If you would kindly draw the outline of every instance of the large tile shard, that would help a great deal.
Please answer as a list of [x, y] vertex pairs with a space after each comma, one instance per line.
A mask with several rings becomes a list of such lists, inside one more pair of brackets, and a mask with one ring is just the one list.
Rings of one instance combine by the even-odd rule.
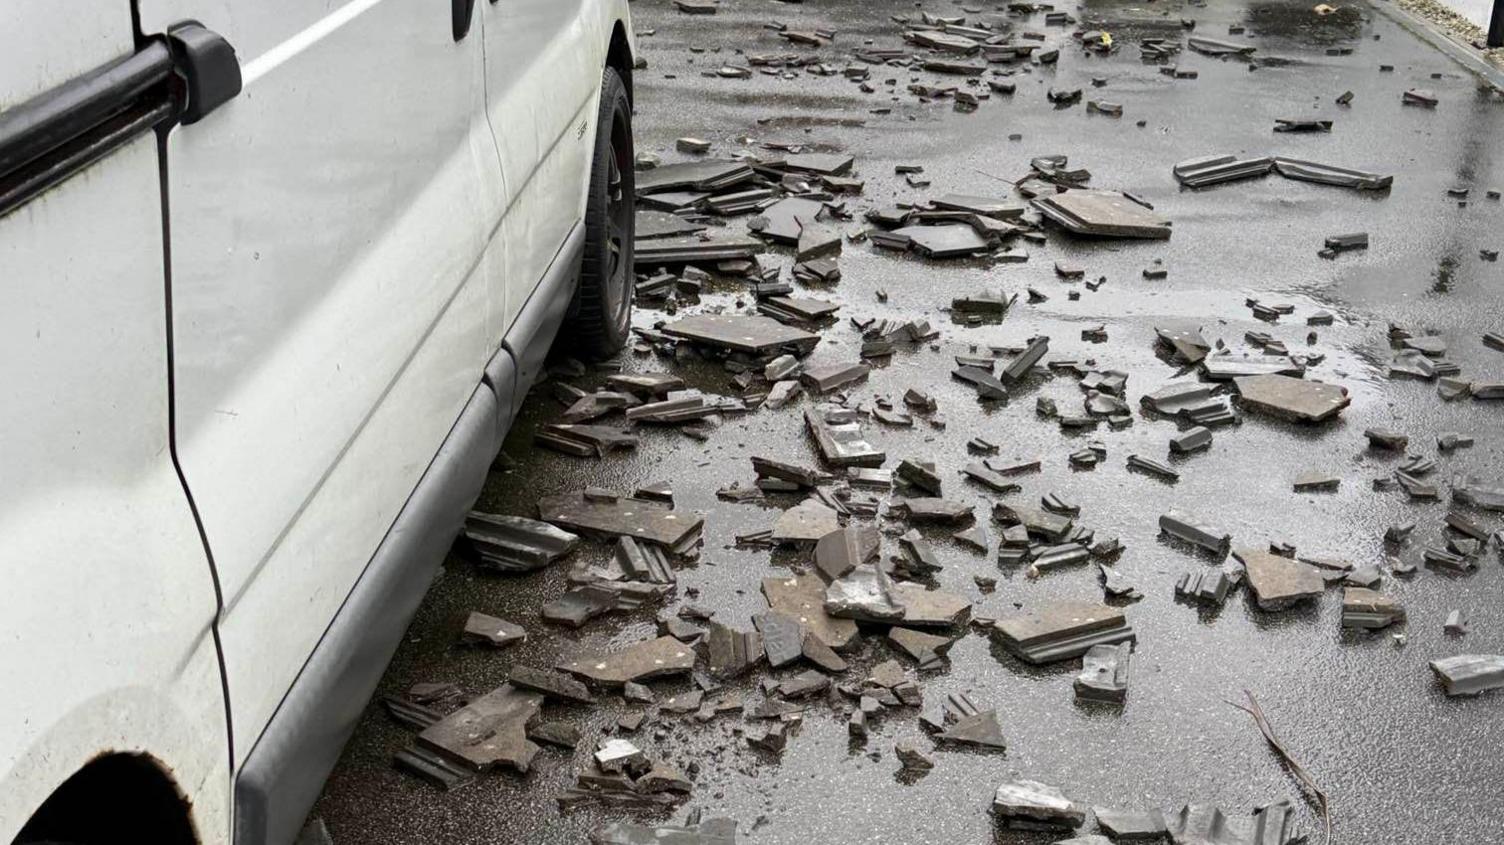
[[887, 640], [918, 663], [921, 670], [941, 668], [944, 664], [943, 659], [955, 641], [950, 637], [926, 633], [903, 627], [895, 626], [888, 629]]
[[748, 164], [736, 161], [708, 160], [658, 166], [650, 170], [636, 173], [634, 182], [636, 193], [642, 195], [689, 189], [704, 191], [719, 191], [754, 178], [754, 172]]
[[640, 270], [668, 265], [702, 262], [715, 262], [753, 258], [765, 248], [763, 242], [752, 238], [707, 233], [684, 237], [666, 237], [634, 241], [634, 266]]
[[669, 635], [639, 642], [621, 651], [595, 655], [588, 655], [559, 663], [556, 668], [587, 680], [609, 686], [621, 686], [630, 681], [640, 681], [665, 675], [689, 673], [695, 663], [695, 653], [690, 647]]
[[904, 499], [893, 503], [889, 511], [897, 515], [903, 515], [912, 522], [933, 523], [962, 523], [972, 516], [974, 508], [971, 504], [935, 497], [917, 497]]
[[1318, 597], [1325, 591], [1325, 582], [1312, 566], [1259, 549], [1239, 549], [1233, 553], [1244, 565], [1249, 586], [1260, 608], [1266, 610], [1281, 610], [1306, 599]]
[[636, 540], [654, 543], [676, 551], [683, 551], [696, 541], [703, 522], [700, 517], [681, 512], [659, 503], [627, 497], [606, 498], [586, 495], [583, 491], [539, 499], [538, 505], [540, 516], [546, 521], [576, 530], [593, 532], [609, 536], [629, 536]]
[[873, 561], [880, 552], [880, 535], [876, 528], [864, 526], [849, 526], [831, 532], [820, 538], [815, 547], [815, 566], [827, 580], [834, 580], [845, 575], [858, 565]]
[[705, 651], [707, 669], [712, 677], [723, 679], [733, 678], [744, 673], [763, 657], [762, 637], [756, 632], [739, 631], [719, 623], [712, 622], [703, 643]]
[[1085, 809], [1066, 797], [1058, 788], [1032, 780], [1014, 780], [998, 786], [994, 797], [993, 812], [1008, 826], [1068, 829], [1081, 826], [1085, 820]]
[[638, 239], [649, 239], [690, 235], [707, 229], [705, 224], [692, 222], [678, 215], [662, 211], [640, 209], [636, 211], [634, 236]]
[[854, 568], [850, 573], [832, 582], [826, 589], [824, 608], [832, 616], [873, 622], [886, 621], [899, 621], [905, 619], [905, 609], [898, 599], [893, 581], [878, 567], [870, 564], [864, 564]]
[[937, 742], [991, 749], [1002, 750], [1006, 749], [1006, 742], [1001, 730], [995, 710], [990, 709], [962, 717], [949, 727], [935, 735]]
[[537, 719], [543, 698], [541, 694], [520, 690], [509, 684], [504, 685], [476, 699], [423, 731], [416, 739], [419, 745], [441, 753], [452, 761], [479, 772], [497, 765], [505, 765], [525, 773], [540, 748], [526, 737], [527, 726]]
[[1053, 543], [1063, 543], [1071, 533], [1073, 522], [1070, 517], [1027, 506], [998, 503], [993, 508], [993, 518], [1005, 526], [1022, 525], [1031, 536], [1036, 536]]
[[579, 537], [544, 522], [517, 516], [484, 513], [476, 511], [467, 516], [463, 531], [477, 552], [482, 567], [503, 572], [524, 572], [538, 569], [570, 553], [578, 544]]
[[1392, 597], [1364, 587], [1347, 587], [1344, 591], [1341, 622], [1343, 627], [1371, 629], [1380, 629], [1405, 619], [1405, 612], [1402, 606]]
[[1199, 327], [1189, 326], [1176, 326], [1174, 327], [1159, 327], [1155, 329], [1159, 343], [1165, 346], [1179, 360], [1188, 364], [1196, 364], [1205, 359], [1212, 347], [1204, 338]]
[[780, 668], [796, 661], [803, 655], [805, 634], [803, 625], [795, 618], [786, 614], [775, 612], [753, 615], [753, 622], [761, 636], [764, 652], [770, 666], [774, 668]]
[[462, 642], [503, 647], [526, 641], [527, 635], [522, 627], [502, 619], [479, 612], [470, 612], [461, 635]]
[[1267, 375], [1284, 375], [1298, 378], [1304, 376], [1305, 366], [1290, 358], [1277, 356], [1266, 356], [1258, 358], [1218, 355], [1205, 357], [1201, 363], [1203, 375], [1210, 381], [1229, 381], [1244, 377]]
[[868, 441], [861, 427], [859, 415], [853, 411], [833, 405], [823, 405], [805, 410], [806, 425], [825, 462], [834, 466], [880, 467], [886, 459], [886, 454]]
[[789, 196], [764, 209], [748, 223], [748, 229], [776, 243], [787, 245], [795, 245], [799, 240], [803, 227], [802, 222], [814, 221], [823, 209], [823, 204], [817, 201]]
[[824, 606], [826, 587], [817, 575], [807, 574], [788, 577], [774, 577], [762, 579], [762, 591], [772, 611], [795, 619], [823, 644], [837, 651], [848, 650], [856, 644], [858, 637], [857, 625], [853, 620], [834, 617], [826, 612]]
[[1180, 162], [1173, 167], [1174, 177], [1184, 186], [1194, 188], [1267, 175], [1274, 166], [1274, 160], [1268, 156], [1245, 159], [1229, 154], [1204, 156]]
[[948, 194], [930, 202], [933, 206], [940, 209], [973, 213], [998, 219], [1017, 219], [1023, 216], [1027, 207], [1020, 201], [1013, 199], [984, 197], [960, 194]]
[[1349, 405], [1351, 400], [1346, 389], [1337, 385], [1281, 375], [1262, 375], [1234, 378], [1234, 384], [1244, 405], [1279, 417], [1301, 422], [1316, 423], [1333, 418]]
[[963, 596], [941, 590], [928, 590], [921, 584], [909, 582], [894, 583], [892, 594], [903, 609], [901, 624], [914, 627], [947, 627], [964, 624], [970, 615], [971, 603]]
[[772, 528], [772, 540], [776, 543], [814, 543], [839, 528], [838, 516], [835, 511], [814, 498], [810, 498], [781, 514], [775, 521]]
[[529, 690], [569, 702], [590, 704], [595, 702], [586, 685], [563, 674], [524, 665], [514, 665], [509, 671], [508, 680], [514, 687]]
[[961, 224], [907, 226], [893, 231], [890, 236], [904, 239], [914, 249], [926, 257], [941, 259], [967, 256], [985, 252], [991, 248], [991, 243], [970, 226]]
[[1163, 840], [1167, 833], [1166, 825], [1161, 812], [1157, 809], [1145, 811], [1126, 811], [1100, 807], [1093, 807], [1093, 813], [1099, 827], [1115, 839], [1127, 841], [1145, 840], [1158, 842]]
[[1176, 845], [1287, 845], [1304, 839], [1293, 831], [1294, 819], [1290, 804], [1284, 800], [1258, 808], [1250, 817], [1231, 817], [1217, 807], [1206, 805], [1188, 805], [1166, 819], [1166, 826], [1172, 842]]
[[1076, 234], [1104, 237], [1166, 239], [1170, 237], [1170, 225], [1168, 220], [1119, 192], [1083, 189], [1073, 189], [1033, 199], [1033, 205], [1047, 218]]
[[1037, 664], [1080, 657], [1096, 645], [1111, 645], [1134, 641], [1136, 636], [1122, 611], [1106, 605], [1077, 601], [1056, 601], [998, 620], [993, 629], [999, 641], [1008, 651], [1026, 662]]
[[631, 609], [632, 598], [611, 588], [617, 585], [599, 584], [586, 584], [570, 590], [545, 604], [540, 610], [540, 614], [546, 621], [578, 628], [590, 620], [614, 611]]
[[812, 349], [819, 341], [819, 335], [789, 326], [767, 317], [752, 315], [730, 315], [702, 314], [686, 317], [663, 327], [664, 334], [702, 344], [757, 355], [765, 355], [787, 350], [803, 354]]
[[1443, 685], [1448, 696], [1472, 696], [1491, 690], [1504, 688], [1504, 655], [1494, 654], [1463, 654], [1431, 661], [1430, 666]]
[[1386, 190], [1393, 184], [1393, 176], [1280, 156], [1273, 159], [1273, 167], [1280, 175], [1290, 179], [1364, 190]]

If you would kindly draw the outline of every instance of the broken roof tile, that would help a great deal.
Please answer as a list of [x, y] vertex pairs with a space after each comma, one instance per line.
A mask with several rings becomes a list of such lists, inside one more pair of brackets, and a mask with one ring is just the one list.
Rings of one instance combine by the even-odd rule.
[[478, 553], [481, 567], [506, 572], [523, 572], [535, 570], [569, 554], [578, 544], [578, 537], [544, 522], [516, 516], [492, 514], [474, 511], [466, 517], [464, 533]]
[[665, 636], [654, 639], [641, 641], [621, 650], [607, 653], [583, 656], [561, 662], [557, 668], [587, 680], [609, 686], [620, 686], [629, 681], [638, 681], [673, 674], [689, 673], [695, 663], [695, 655], [692, 649], [671, 636]]
[[1102, 604], [1077, 601], [1054, 601], [1042, 603], [1035, 607], [999, 620], [994, 625], [994, 631], [1003, 646], [1016, 656], [1030, 663], [1043, 663], [1079, 657], [1096, 645], [1134, 641], [1135, 636], [1122, 611]]

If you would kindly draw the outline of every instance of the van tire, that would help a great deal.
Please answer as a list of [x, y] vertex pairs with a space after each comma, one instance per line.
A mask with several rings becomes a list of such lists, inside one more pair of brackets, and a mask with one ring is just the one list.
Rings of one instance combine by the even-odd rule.
[[592, 361], [614, 356], [626, 345], [630, 332], [635, 222], [635, 188], [631, 106], [625, 86], [615, 69], [604, 69], [593, 160], [585, 218], [585, 242], [578, 284], [560, 335], [565, 347], [578, 356]]

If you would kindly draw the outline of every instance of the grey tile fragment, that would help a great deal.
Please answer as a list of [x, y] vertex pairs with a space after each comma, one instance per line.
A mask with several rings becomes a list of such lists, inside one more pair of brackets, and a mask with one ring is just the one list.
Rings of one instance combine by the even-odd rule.
[[811, 669], [797, 674], [778, 683], [776, 689], [778, 694], [786, 698], [795, 699], [805, 697], [824, 690], [830, 686], [830, 678], [819, 671]]
[[1134, 469], [1170, 482], [1179, 481], [1179, 472], [1160, 462], [1134, 454], [1127, 457], [1127, 465], [1130, 469]]
[[1032, 204], [1047, 218], [1075, 234], [1104, 237], [1166, 239], [1170, 237], [1169, 221], [1119, 192], [1084, 189], [1072, 189], [1063, 192], [1034, 199]]
[[1318, 597], [1325, 591], [1325, 581], [1310, 565], [1258, 549], [1237, 549], [1234, 554], [1244, 565], [1249, 586], [1260, 608], [1267, 611], [1284, 610], [1302, 601]]
[[664, 334], [709, 346], [758, 355], [771, 355], [785, 350], [806, 353], [819, 342], [819, 335], [788, 326], [763, 316], [702, 314], [683, 318], [662, 328]]
[[1231, 542], [1231, 535], [1201, 523], [1193, 517], [1180, 511], [1173, 510], [1158, 519], [1161, 531], [1183, 541], [1218, 554], [1225, 553]]
[[1470, 696], [1496, 689], [1504, 688], [1504, 655], [1492, 654], [1463, 654], [1431, 661], [1430, 666], [1443, 685], [1448, 696]]
[[555, 699], [569, 702], [589, 704], [594, 703], [595, 699], [584, 684], [564, 674], [523, 665], [514, 665], [508, 672], [508, 682], [519, 689], [531, 690]]
[[1213, 437], [1211, 430], [1203, 426], [1195, 426], [1171, 438], [1169, 446], [1171, 451], [1180, 454], [1187, 454], [1202, 450], [1210, 447]]
[[1102, 604], [1076, 601], [1055, 601], [1045, 603], [998, 620], [993, 627], [994, 634], [1006, 649], [1026, 662], [1038, 664], [1079, 657], [1096, 645], [1134, 641], [1135, 636], [1122, 611]]
[[925, 670], [943, 668], [945, 656], [954, 642], [952, 638], [895, 626], [888, 629], [887, 639], [900, 650], [918, 663], [918, 669]]
[[591, 845], [736, 845], [736, 821], [724, 818], [712, 818], [683, 826], [663, 825], [650, 825], [621, 821], [607, 823], [590, 832]]
[[806, 366], [799, 377], [806, 388], [819, 393], [827, 393], [866, 380], [871, 369], [867, 364], [859, 363], [836, 363], [814, 366]]
[[1449, 611], [1443, 626], [1445, 633], [1452, 636], [1464, 636], [1467, 632], [1467, 623], [1464, 618], [1462, 612], [1456, 609]]
[[905, 607], [896, 597], [893, 583], [881, 569], [871, 564], [861, 564], [846, 575], [832, 582], [827, 589], [824, 605], [826, 612], [834, 616], [864, 621], [898, 621], [904, 618]]
[[827, 588], [818, 576], [810, 574], [785, 577], [774, 577], [762, 579], [762, 590], [772, 610], [794, 618], [825, 645], [837, 651], [846, 651], [858, 643], [857, 625], [853, 620], [833, 617], [825, 611], [824, 604]]
[[931, 523], [962, 523], [971, 517], [974, 509], [972, 505], [953, 500], [934, 497], [918, 497], [899, 500], [890, 507], [890, 512], [914, 522]]
[[627, 772], [635, 775], [646, 771], [652, 765], [641, 749], [629, 740], [617, 738], [604, 739], [593, 755], [596, 764], [602, 772], [609, 774]]
[[764, 652], [761, 636], [756, 631], [738, 631], [720, 623], [711, 622], [702, 645], [707, 671], [713, 678], [728, 679], [742, 675], [763, 658]]
[[925, 772], [933, 769], [934, 763], [916, 744], [908, 740], [899, 740], [894, 747], [894, 753], [903, 771], [911, 773]]
[[990, 709], [963, 716], [935, 736], [936, 740], [943, 744], [961, 745], [978, 748], [1001, 751], [1006, 749], [1006, 741], [1002, 733], [995, 710]]
[[543, 498], [538, 503], [540, 514], [546, 521], [578, 530], [590, 531], [609, 536], [628, 535], [639, 541], [652, 542], [675, 551], [682, 551], [697, 539], [704, 520], [658, 503], [625, 497], [606, 498], [588, 495], [582, 492]]
[[577, 547], [579, 538], [575, 535], [544, 522], [516, 516], [492, 514], [475, 511], [466, 517], [464, 533], [479, 555], [480, 565], [485, 568], [505, 572], [523, 572], [535, 570], [569, 554]]
[[1345, 388], [1316, 381], [1279, 375], [1261, 375], [1233, 379], [1243, 405], [1281, 418], [1308, 423], [1317, 423], [1333, 418], [1349, 405], [1351, 400]]
[[1157, 809], [1142, 811], [1130, 811], [1113, 809], [1102, 807], [1093, 807], [1092, 811], [1099, 827], [1116, 840], [1125, 841], [1161, 841], [1168, 834], [1162, 813]]
[[1341, 622], [1343, 627], [1350, 628], [1379, 629], [1404, 620], [1405, 611], [1394, 598], [1363, 587], [1347, 587], [1344, 591]]
[[815, 441], [823, 459], [832, 466], [853, 467], [880, 467], [887, 455], [868, 441], [860, 426], [859, 417], [851, 410], [831, 405], [823, 405], [805, 410], [806, 426]]
[[1176, 845], [1288, 845], [1301, 839], [1293, 830], [1293, 814], [1288, 802], [1280, 801], [1256, 809], [1251, 817], [1231, 817], [1218, 808], [1210, 805], [1187, 805], [1164, 820], [1170, 837]]
[[1083, 655], [1083, 667], [1073, 684], [1077, 699], [1101, 701], [1120, 703], [1127, 699], [1132, 643], [1125, 642], [1117, 644], [1095, 645]]
[[527, 637], [526, 631], [519, 625], [479, 612], [471, 612], [467, 618], [461, 638], [462, 642], [470, 644], [482, 644], [497, 647], [504, 647], [525, 641]]
[[1187, 599], [1217, 606], [1221, 606], [1234, 586], [1232, 581], [1225, 572], [1219, 569], [1199, 569], [1182, 574], [1176, 583], [1175, 590], [1178, 595]]
[[1085, 809], [1068, 798], [1057, 788], [1032, 780], [1015, 780], [1004, 783], [997, 788], [993, 803], [993, 813], [1000, 818], [1005, 826], [1027, 829], [1071, 829], [1081, 826], [1085, 820]]
[[811, 544], [837, 530], [840, 526], [837, 512], [813, 497], [783, 512], [775, 521], [772, 527], [771, 540], [776, 543]]
[[586, 655], [562, 661], [555, 667], [585, 680], [617, 688], [628, 681], [641, 681], [667, 675], [688, 673], [695, 666], [694, 650], [669, 635], [654, 639], [641, 641], [624, 649], [607, 653]]
[[480, 773], [497, 765], [504, 765], [520, 772], [526, 772], [539, 747], [525, 737], [527, 728], [537, 717], [544, 696], [505, 684], [491, 692], [477, 698], [423, 731], [417, 738], [418, 745], [441, 754], [450, 762]]
[[590, 620], [620, 608], [621, 603], [619, 594], [603, 585], [588, 584], [570, 590], [545, 604], [539, 613], [545, 621], [579, 628]]
[[761, 635], [764, 651], [769, 665], [773, 668], [780, 668], [796, 661], [803, 655], [805, 635], [804, 628], [796, 618], [781, 613], [771, 612], [753, 615], [753, 622]]

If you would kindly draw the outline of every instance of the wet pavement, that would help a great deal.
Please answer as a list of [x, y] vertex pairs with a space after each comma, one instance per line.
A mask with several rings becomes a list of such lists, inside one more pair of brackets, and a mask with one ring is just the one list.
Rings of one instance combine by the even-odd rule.
[[[1459, 653], [1504, 653], [1504, 565], [1490, 548], [1474, 574], [1454, 576], [1423, 566], [1409, 579], [1385, 573], [1380, 590], [1405, 606], [1407, 625], [1368, 633], [1341, 629], [1341, 587], [1294, 611], [1261, 612], [1245, 585], [1221, 609], [1176, 601], [1175, 582], [1216, 560], [1160, 535], [1159, 515], [1180, 508], [1232, 535], [1235, 548], [1290, 542], [1303, 554], [1383, 565], [1386, 527], [1419, 523], [1401, 557], [1419, 565], [1420, 547], [1437, 542], [1454, 474], [1504, 477], [1504, 403], [1440, 400], [1434, 382], [1388, 378], [1390, 323], [1443, 335], [1467, 379], [1504, 381], [1504, 354], [1480, 343], [1484, 332], [1504, 330], [1504, 267], [1478, 254], [1504, 245], [1504, 205], [1483, 195], [1504, 182], [1504, 100], [1449, 58], [1364, 6], [1317, 18], [1307, 2], [1083, 3], [1073, 14], [1123, 45], [1111, 57], [1088, 55], [1038, 15], [1025, 25], [1062, 47], [1058, 65], [1019, 70], [1015, 95], [990, 98], [969, 114], [906, 93], [910, 81], [953, 86], [958, 80], [907, 68], [872, 67], [873, 95], [838, 75], [729, 79], [703, 75], [745, 53], [809, 53], [763, 27], [770, 20], [839, 34], [817, 52], [839, 70], [858, 46], [905, 48], [891, 14], [962, 14], [959, 5], [898, 2], [724, 0], [716, 16], [682, 16], [665, 0], [633, 3], [647, 69], [637, 72], [637, 148], [677, 162], [676, 138], [706, 138], [720, 157], [781, 140], [854, 155], [866, 190], [848, 203], [855, 212], [954, 193], [1004, 195], [1037, 155], [1063, 154], [1092, 173], [1091, 187], [1132, 192], [1174, 222], [1168, 241], [1083, 240], [1052, 230], [1024, 264], [926, 260], [847, 242], [838, 283], [807, 288], [842, 305], [839, 322], [824, 330], [809, 365], [855, 361], [862, 337], [847, 318], [928, 319], [941, 334], [934, 342], [901, 349], [849, 392], [854, 402], [920, 387], [935, 396], [946, 427], [864, 425], [890, 460], [933, 459], [948, 497], [975, 505], [993, 540], [987, 555], [951, 539], [952, 527], [921, 527], [944, 564], [932, 581], [973, 600], [973, 616], [997, 617], [1053, 599], [1102, 600], [1100, 576], [1089, 563], [1027, 578], [1025, 566], [998, 565], [994, 501], [1034, 505], [1049, 492], [1080, 506], [1079, 522], [1127, 546], [1116, 566], [1145, 596], [1124, 609], [1138, 636], [1126, 704], [1075, 701], [1076, 660], [1031, 667], [971, 629], [949, 649], [945, 670], [918, 674], [927, 707], [958, 691], [999, 713], [1006, 753], [937, 749], [910, 707], [873, 717], [864, 743], [848, 739], [847, 717], [817, 700], [781, 755], [747, 748], [739, 712], [702, 723], [687, 715], [655, 714], [633, 741], [690, 775], [694, 795], [671, 813], [557, 805], [607, 726], [635, 706], [608, 692], [597, 705], [547, 706], [548, 718], [576, 722], [585, 738], [573, 755], [546, 747], [527, 776], [496, 772], [447, 794], [391, 766], [412, 736], [374, 701], [316, 808], [338, 843], [580, 843], [605, 819], [682, 819], [693, 808], [738, 819], [744, 842], [1052, 842], [1061, 837], [1001, 830], [988, 810], [998, 784], [1020, 778], [1051, 784], [1085, 806], [1177, 809], [1186, 802], [1215, 803], [1240, 814], [1277, 799], [1295, 802], [1302, 827], [1315, 833], [1319, 816], [1247, 715], [1229, 704], [1252, 690], [1283, 742], [1330, 795], [1336, 842], [1504, 842], [1504, 695], [1446, 699], [1427, 661]], [[718, 488], [755, 481], [750, 455], [819, 466], [801, 414], [812, 398], [721, 420], [703, 443], [667, 426], [639, 426], [640, 446], [597, 461], [533, 448], [532, 436], [564, 408], [542, 385], [524, 408], [477, 508], [536, 517], [536, 499], [593, 485], [624, 493], [668, 481], [677, 507], [705, 515], [705, 542], [697, 563], [679, 566], [676, 606], [694, 600], [737, 629], [765, 610], [761, 579], [809, 569], [809, 552], [735, 548], [734, 537], [766, 529], [799, 495], [737, 505], [716, 499]], [[541, 622], [539, 608], [562, 593], [569, 564], [607, 559], [612, 545], [587, 538], [571, 559], [527, 576], [491, 576], [452, 554], [377, 692], [400, 693], [418, 681], [448, 681], [477, 696], [504, 682], [512, 663], [540, 665], [657, 636], [652, 610], [608, 615], [573, 631]], [[1184, 427], [1140, 413], [1138, 397], [1184, 375], [1155, 350], [1155, 328], [1176, 320], [1202, 325], [1205, 338], [1254, 355], [1244, 332], [1267, 332], [1297, 354], [1325, 354], [1306, 376], [1346, 386], [1352, 403], [1336, 420], [1309, 427], [1250, 412], [1198, 454], [1168, 455], [1167, 442]], [[1068, 374], [1030, 376], [1007, 404], [979, 404], [974, 388], [950, 378], [954, 355], [1023, 343], [1039, 333], [1052, 338], [1046, 361], [1082, 357], [1127, 373], [1132, 426], [1071, 435], [1035, 413], [1040, 396], [1077, 415], [1084, 393]], [[1207, 154], [1282, 155], [1394, 174], [1393, 189], [1375, 194], [1269, 177], [1190, 191], [1176, 185], [1172, 165]], [[1258, 49], [1253, 64], [1184, 52], [1176, 62], [1200, 76], [1174, 80], [1138, 57], [1142, 37], [1183, 38], [1179, 18], [1196, 18], [1195, 34], [1226, 40], [1229, 24], [1244, 24]], [[1363, 431], [1376, 426], [1410, 434], [1412, 451], [1437, 459], [1442, 501], [1418, 502], [1371, 485], [1403, 462], [1405, 453], [1370, 450]], [[999, 496], [961, 477], [973, 436], [999, 444], [1001, 457], [1042, 458], [1042, 472], [1014, 478], [1023, 491]], [[987, 288], [1022, 294], [1030, 286], [1049, 299], [1015, 305], [1001, 322], [967, 327], [942, 308]], [[719, 365], [626, 352], [625, 370], [674, 372], [708, 394], [737, 392]], [[457, 644], [471, 610], [523, 624], [529, 639], [500, 652]], [[718, 278], [678, 313], [753, 313], [745, 283]], [[1047, 102], [1051, 86], [1123, 104], [1121, 119]], [[866, 635], [846, 679], [898, 654], [876, 628]], [[909, 740], [936, 763], [923, 777], [900, 776], [893, 744]], [[1108, 458], [1092, 471], [1073, 470], [1066, 457], [1091, 439], [1106, 444]], [[1291, 492], [1295, 478], [1313, 469], [1342, 477], [1337, 492]], [[1367, 231], [1370, 247], [1319, 258], [1326, 236]], [[807, 666], [756, 670], [728, 686], [755, 698], [760, 677], [790, 678]], [[1330, 133], [1274, 133], [1275, 119], [1333, 119]], [[1127, 469], [1130, 453], [1171, 465], [1177, 483]], [[1437, 455], [1434, 436], [1449, 429], [1475, 435], [1474, 447]], [[1253, 318], [1246, 299], [1295, 306], [1274, 324]], [[907, 521], [883, 517], [884, 553], [897, 553]], [[1400, 93], [1416, 86], [1436, 92], [1436, 109], [1402, 105]], [[1099, 290], [1058, 279], [1056, 261], [1080, 265]], [[1471, 631], [1459, 640], [1442, 632], [1449, 610], [1462, 609]], [[921, 163], [931, 188], [913, 189], [894, 170]], [[687, 679], [653, 682], [659, 699], [691, 688]], [[671, 318], [659, 308], [638, 307], [638, 328]], [[1305, 317], [1324, 309], [1335, 324], [1307, 327]], [[1080, 332], [1101, 324], [1109, 340], [1088, 343]], [[1169, 275], [1148, 281], [1142, 270], [1159, 259]], [[995, 593], [978, 590], [976, 575], [999, 578]], [[592, 390], [605, 373], [566, 380]], [[1465, 205], [1447, 191], [1470, 186]]]

